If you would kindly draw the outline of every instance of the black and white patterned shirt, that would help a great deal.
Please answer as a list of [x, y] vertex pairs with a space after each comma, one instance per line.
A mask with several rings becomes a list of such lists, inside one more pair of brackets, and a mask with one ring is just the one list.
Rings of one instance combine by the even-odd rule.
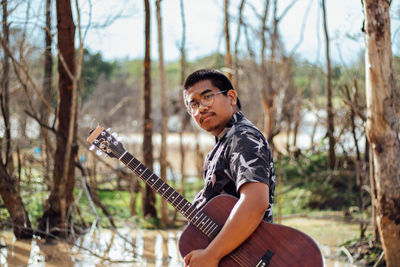
[[244, 184], [250, 182], [260, 182], [269, 185], [269, 206], [264, 216], [263, 221], [272, 222], [273, 218], [273, 208], [275, 184], [276, 180], [271, 150], [263, 134], [248, 120], [244, 116], [239, 110], [231, 118], [226, 127], [216, 139], [216, 144], [206, 157], [204, 165], [204, 187], [196, 196], [193, 203], [197, 208], [201, 208], [205, 204], [214, 197], [221, 194], [228, 194], [239, 198], [239, 188]]

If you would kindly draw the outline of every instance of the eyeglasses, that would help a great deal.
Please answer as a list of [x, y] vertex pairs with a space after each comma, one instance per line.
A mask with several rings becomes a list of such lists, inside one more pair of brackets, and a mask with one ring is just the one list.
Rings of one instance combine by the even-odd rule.
[[200, 96], [200, 98], [199, 102], [193, 101], [190, 102], [186, 104], [187, 110], [187, 111], [189, 114], [190, 115], [195, 115], [198, 113], [200, 106], [200, 104], [205, 107], [209, 107], [213, 105], [214, 101], [214, 96], [225, 93], [230, 90], [225, 90], [215, 93], [211, 92]]

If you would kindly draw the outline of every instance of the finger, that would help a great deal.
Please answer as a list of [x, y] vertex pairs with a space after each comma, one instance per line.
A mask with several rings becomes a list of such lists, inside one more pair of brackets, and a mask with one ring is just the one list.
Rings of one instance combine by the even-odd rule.
[[190, 261], [192, 254], [191, 252], [184, 257], [185, 267], [189, 266]]

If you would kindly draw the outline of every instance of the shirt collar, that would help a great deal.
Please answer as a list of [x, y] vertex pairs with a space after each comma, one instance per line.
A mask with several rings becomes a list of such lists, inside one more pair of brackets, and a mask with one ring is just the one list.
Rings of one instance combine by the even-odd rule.
[[240, 111], [238, 111], [234, 113], [228, 122], [225, 127], [218, 136], [215, 137], [216, 142], [225, 136], [225, 135], [232, 127], [235, 124], [244, 117], [243, 113]]

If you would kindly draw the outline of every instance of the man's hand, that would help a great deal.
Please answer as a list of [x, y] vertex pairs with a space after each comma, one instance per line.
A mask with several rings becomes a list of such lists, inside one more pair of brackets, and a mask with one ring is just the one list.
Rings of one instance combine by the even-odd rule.
[[218, 264], [220, 259], [217, 259], [212, 253], [208, 253], [206, 249], [200, 249], [198, 250], [194, 250], [189, 253], [184, 257], [185, 267], [205, 267], [203, 266], [212, 267], [218, 267]]

